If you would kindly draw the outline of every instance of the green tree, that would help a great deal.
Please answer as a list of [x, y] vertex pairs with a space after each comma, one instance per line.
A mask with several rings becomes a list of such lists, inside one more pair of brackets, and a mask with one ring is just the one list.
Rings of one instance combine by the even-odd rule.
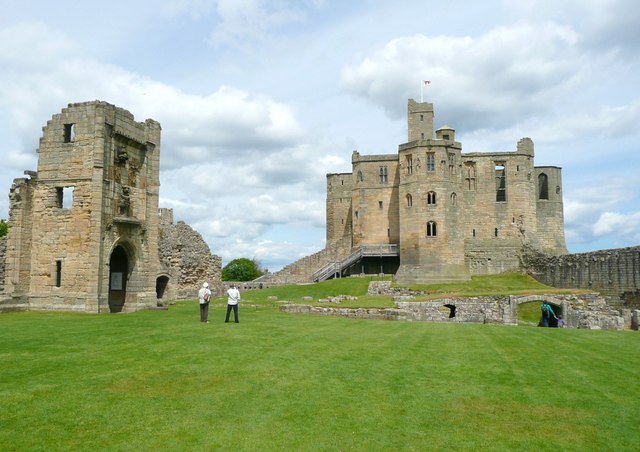
[[222, 281], [250, 281], [255, 279], [264, 274], [257, 259], [239, 258], [231, 261], [222, 269]]
[[7, 235], [8, 231], [8, 226], [7, 222], [4, 219], [0, 219], [0, 237]]

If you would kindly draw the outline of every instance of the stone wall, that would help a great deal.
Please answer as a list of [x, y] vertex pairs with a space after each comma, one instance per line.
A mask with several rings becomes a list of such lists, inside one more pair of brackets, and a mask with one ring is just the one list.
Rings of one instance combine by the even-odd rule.
[[7, 237], [0, 237], [0, 292], [1, 294], [4, 290], [5, 263], [6, 249]]
[[349, 308], [286, 304], [279, 306], [282, 311], [292, 313], [302, 313], [368, 319], [440, 322], [472, 323], [518, 325], [518, 305], [525, 303], [546, 301], [553, 305], [555, 310], [564, 317], [568, 328], [621, 330], [632, 325], [625, 325], [625, 320], [619, 311], [611, 308], [599, 294], [585, 294], [583, 295], [537, 295], [529, 297], [506, 296], [461, 298], [445, 298], [428, 301], [395, 301], [395, 308], [380, 309], [376, 308]]
[[197, 297], [197, 293], [203, 282], [207, 281], [214, 296], [222, 295], [221, 264], [221, 258], [211, 253], [210, 249], [199, 233], [181, 220], [174, 225], [169, 221], [161, 219], [160, 224], [159, 249], [160, 259], [170, 277], [170, 280], [167, 293], [163, 298], [170, 300], [177, 299], [189, 299]]
[[640, 247], [631, 247], [627, 248], [612, 249], [558, 256], [547, 256], [529, 249], [525, 256], [525, 267], [528, 273], [541, 282], [554, 287], [565, 288], [579, 288], [597, 291], [606, 296], [610, 304], [627, 309], [640, 309]]

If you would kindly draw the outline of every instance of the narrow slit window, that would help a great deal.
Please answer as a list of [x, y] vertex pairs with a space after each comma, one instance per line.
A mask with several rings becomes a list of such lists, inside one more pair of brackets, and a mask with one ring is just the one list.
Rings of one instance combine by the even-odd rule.
[[407, 203], [407, 207], [412, 207], [412, 196], [411, 194], [407, 194], [406, 197]]
[[436, 203], [436, 193], [432, 191], [431, 191], [427, 193], [427, 205], [435, 205]]
[[378, 201], [379, 209], [383, 209], [383, 201]]
[[62, 261], [60, 260], [56, 260], [56, 270], [55, 279], [56, 277], [55, 283], [56, 287], [61, 287], [62, 269]]
[[495, 171], [496, 185], [496, 202], [506, 202], [506, 174], [505, 167], [503, 163], [496, 163]]

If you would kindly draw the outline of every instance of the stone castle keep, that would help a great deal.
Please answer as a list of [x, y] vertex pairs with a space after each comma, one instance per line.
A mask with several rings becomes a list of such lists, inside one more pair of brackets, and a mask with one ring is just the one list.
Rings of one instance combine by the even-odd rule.
[[525, 250], [554, 256], [567, 253], [564, 229], [561, 168], [553, 166], [534, 166], [534, 143], [528, 138], [520, 139], [514, 152], [482, 152], [464, 153], [452, 127], [444, 126], [434, 131], [434, 111], [432, 103], [419, 103], [409, 99], [408, 104], [408, 139], [394, 154], [364, 155], [355, 150], [352, 155], [352, 172], [327, 174], [326, 221], [326, 249], [284, 268], [270, 278], [291, 281], [320, 280], [340, 275], [385, 273], [395, 275], [398, 283], [442, 283], [468, 280], [471, 276], [522, 270]]
[[469, 279], [470, 275], [497, 273], [521, 268], [518, 258], [525, 246], [553, 255], [565, 253], [561, 168], [550, 166], [534, 167], [534, 145], [530, 138], [519, 140], [516, 152], [462, 153], [461, 143], [455, 140], [455, 130], [445, 125], [434, 132], [434, 105], [408, 100], [408, 141], [400, 145], [397, 154], [379, 155], [362, 155], [356, 151], [352, 152], [352, 173], [331, 174], [327, 175], [327, 244], [348, 243], [352, 250], [382, 248], [399, 257], [396, 279], [401, 283], [449, 282]]
[[39, 143], [37, 171], [24, 171], [28, 177], [15, 179], [10, 194], [9, 231], [5, 246], [3, 297], [0, 304], [17, 309], [57, 309], [99, 312], [118, 312], [158, 307], [162, 299], [192, 298], [202, 281], [208, 280], [214, 289], [220, 286], [220, 259], [212, 254], [200, 235], [182, 222], [174, 226], [171, 209], [159, 209], [160, 123], [150, 119], [138, 123], [128, 111], [103, 102], [96, 101], [69, 105], [47, 123]]

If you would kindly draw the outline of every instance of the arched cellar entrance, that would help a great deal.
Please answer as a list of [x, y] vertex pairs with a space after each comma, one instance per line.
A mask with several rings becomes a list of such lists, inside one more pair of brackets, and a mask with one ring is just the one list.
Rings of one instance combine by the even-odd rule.
[[[539, 299], [541, 298], [528, 297], [530, 298], [517, 303], [517, 321], [519, 326], [541, 326], [541, 320], [542, 314], [541, 307], [542, 303], [546, 301], [551, 307], [554, 314], [558, 317], [565, 317], [564, 307], [562, 303], [557, 300], [550, 298]], [[549, 327], [558, 327], [557, 319], [551, 317], [549, 320]]]
[[110, 312], [120, 312], [123, 310], [126, 297], [126, 289], [129, 266], [129, 260], [126, 251], [122, 246], [117, 245], [112, 252], [109, 263], [109, 300], [108, 300]]

